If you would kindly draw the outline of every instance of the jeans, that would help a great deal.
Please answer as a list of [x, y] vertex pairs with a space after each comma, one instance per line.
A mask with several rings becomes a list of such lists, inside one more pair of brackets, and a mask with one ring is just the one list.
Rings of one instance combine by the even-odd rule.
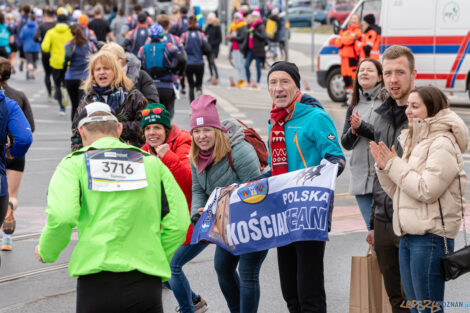
[[371, 209], [373, 197], [373, 193], [367, 193], [369, 194], [359, 195], [355, 195], [356, 200], [358, 204], [360, 211], [365, 222], [367, 229], [370, 230], [370, 223]]
[[257, 76], [257, 83], [259, 84], [261, 76], [261, 68], [263, 60], [261, 58], [253, 56], [253, 50], [249, 49], [251, 50], [248, 50], [245, 61], [245, 68], [247, 80], [248, 84], [250, 81], [251, 75], [250, 70], [250, 66], [251, 64], [253, 59], [255, 59], [256, 64]]
[[245, 60], [243, 54], [239, 51], [241, 50], [233, 50], [232, 52], [232, 56], [235, 67], [237, 70], [238, 76], [238, 80], [245, 80], [246, 82], [246, 74], [244, 66]]
[[193, 292], [187, 279], [182, 269], [183, 266], [190, 261], [206, 248], [209, 243], [201, 241], [193, 245], [183, 245], [178, 248], [174, 254], [170, 263], [171, 273], [171, 278], [168, 282], [171, 289], [179, 305], [180, 313], [194, 313], [193, 301], [198, 299], [198, 295]]
[[[407, 300], [410, 301], [419, 300], [423, 305], [425, 300], [429, 300], [432, 302], [444, 301], [445, 281], [441, 280], [440, 267], [440, 258], [445, 255], [444, 238], [434, 234], [429, 233], [424, 235], [406, 235], [401, 238], [399, 250], [399, 257], [401, 277]], [[431, 313], [431, 308], [411, 308], [411, 313]], [[447, 239], [449, 253], [453, 252], [454, 248], [454, 239]], [[444, 309], [441, 307], [440, 313], [444, 313]]]
[[[215, 268], [218, 278], [219, 285], [227, 303], [231, 313], [255, 313], [258, 309], [260, 295], [259, 274], [261, 266], [268, 252], [268, 250], [244, 254], [237, 256], [233, 255], [229, 252], [222, 248], [217, 246], [216, 249], [214, 261]], [[238, 264], [238, 274], [236, 270]]]

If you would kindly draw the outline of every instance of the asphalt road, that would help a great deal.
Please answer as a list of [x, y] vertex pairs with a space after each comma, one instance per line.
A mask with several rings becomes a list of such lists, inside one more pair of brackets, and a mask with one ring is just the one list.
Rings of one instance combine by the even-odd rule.
[[[17, 235], [40, 232], [45, 222], [46, 193], [49, 181], [56, 166], [65, 155], [70, 152], [70, 113], [69, 108], [65, 117], [59, 116], [56, 102], [48, 103], [41, 72], [36, 81], [25, 81], [25, 73], [18, 73], [11, 78], [11, 85], [25, 92], [31, 101], [36, 122], [33, 145], [27, 155], [26, 168], [19, 195], [20, 206], [17, 212]], [[74, 234], [71, 243], [56, 263], [44, 265], [37, 262], [34, 258], [34, 248], [38, 237], [15, 240], [13, 252], [1, 252], [2, 264], [0, 271], [0, 313], [7, 312], [75, 312], [75, 279], [69, 277], [65, 267], [73, 248], [76, 238]], [[365, 255], [367, 247], [364, 241], [366, 235], [353, 198], [347, 195], [349, 183], [349, 171], [345, 170], [338, 180], [335, 204], [345, 215], [335, 217], [333, 232], [327, 245], [325, 260], [325, 280], [328, 308], [328, 312], [339, 313], [348, 312], [351, 255]], [[235, 75], [234, 71], [226, 61], [224, 51], [219, 58], [220, 86], [205, 86], [204, 91], [217, 97], [219, 110], [222, 119], [230, 116], [239, 118], [259, 131], [263, 137], [267, 138], [267, 122], [270, 103], [263, 73], [261, 89], [240, 89], [228, 88], [228, 77]], [[213, 266], [214, 246], [210, 246], [184, 268], [195, 292], [200, 293], [207, 301], [210, 307], [209, 312], [229, 312], [219, 288]], [[272, 249], [263, 265], [261, 272], [261, 298], [259, 312], [287, 312], [280, 290], [276, 258], [276, 251]], [[315, 84], [315, 75], [309, 71], [309, 58], [300, 51], [294, 52], [293, 57], [300, 66], [302, 76], [310, 83], [312, 90], [308, 92], [318, 98], [332, 118], [339, 133], [342, 131], [345, 111], [339, 104], [330, 101], [325, 91]], [[446, 285], [446, 301], [470, 302], [470, 274]], [[185, 97], [176, 103], [176, 113], [173, 122], [185, 129], [189, 129], [189, 103]], [[165, 312], [173, 312], [177, 304], [170, 291], [164, 290], [163, 296]], [[469, 126], [470, 123], [470, 109], [454, 108]], [[470, 154], [466, 153], [464, 157], [466, 171], [470, 170]], [[446, 312], [464, 312], [469, 310], [461, 309], [447, 309]], [[462, 236], [457, 239], [456, 247], [462, 247]], [[347, 158], [349, 153], [345, 151]]]

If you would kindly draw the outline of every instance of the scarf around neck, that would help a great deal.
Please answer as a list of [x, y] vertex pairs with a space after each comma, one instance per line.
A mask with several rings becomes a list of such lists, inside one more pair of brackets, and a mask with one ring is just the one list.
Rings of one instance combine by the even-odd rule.
[[271, 148], [271, 162], [272, 174], [273, 176], [289, 172], [288, 171], [287, 158], [287, 152], [285, 140], [285, 124], [292, 116], [297, 102], [301, 101], [302, 97], [301, 91], [299, 90], [294, 97], [288, 106], [284, 108], [277, 108], [273, 103], [273, 107], [270, 113], [271, 117], [270, 119], [272, 127], [269, 136], [269, 141]]
[[100, 87], [96, 84], [92, 84], [92, 87], [95, 93], [94, 98], [95, 101], [99, 101], [107, 103], [115, 112], [120, 107], [126, 98], [129, 93], [123, 89], [125, 88], [120, 87], [116, 89], [117, 88], [109, 86], [107, 87]]
[[212, 163], [215, 158], [214, 153], [214, 148], [210, 149], [212, 150], [206, 151], [200, 150], [198, 156], [198, 161], [197, 159], [198, 167], [198, 174], [200, 174]]

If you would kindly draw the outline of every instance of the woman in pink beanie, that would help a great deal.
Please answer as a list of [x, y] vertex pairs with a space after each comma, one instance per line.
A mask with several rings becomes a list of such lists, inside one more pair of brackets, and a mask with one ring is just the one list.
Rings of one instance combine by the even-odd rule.
[[[216, 106], [216, 99], [208, 95], [203, 95], [191, 103], [192, 114], [190, 123], [192, 136], [192, 143], [190, 155], [192, 178], [192, 195], [191, 212], [193, 224], [197, 222], [209, 196], [216, 187], [224, 187], [235, 183], [239, 184], [252, 180], [260, 175], [259, 160], [253, 147], [244, 140], [243, 128], [233, 127], [229, 129], [230, 137], [226, 135], [226, 130], [221, 124]], [[262, 264], [267, 254], [267, 250], [235, 256], [217, 245], [214, 260], [214, 264], [221, 290], [226, 300], [230, 312], [249, 313], [257, 312], [260, 297], [259, 272]], [[233, 167], [229, 162], [230, 157]]]

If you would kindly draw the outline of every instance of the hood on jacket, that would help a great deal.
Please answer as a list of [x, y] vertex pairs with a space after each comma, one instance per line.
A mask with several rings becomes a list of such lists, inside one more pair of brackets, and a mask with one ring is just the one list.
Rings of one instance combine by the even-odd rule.
[[366, 29], [364, 33], [366, 33], [370, 30], [374, 30], [378, 35], [381, 35], [381, 27], [375, 24], [374, 24], [372, 25], [371, 25]]
[[36, 23], [32, 20], [29, 20], [26, 24], [27, 27], [30, 28], [34, 28], [36, 27]]
[[135, 83], [138, 78], [141, 67], [141, 63], [139, 59], [133, 54], [128, 52], [126, 52], [127, 66], [127, 74], [126, 72], [127, 77], [134, 81]]
[[320, 103], [317, 99], [310, 95], [304, 93], [302, 96], [301, 100], [300, 102], [304, 104], [315, 106], [316, 106], [324, 110], [323, 106]]
[[57, 23], [54, 27], [53, 29], [57, 32], [61, 33], [65, 33], [69, 29], [69, 25], [64, 23]]
[[468, 129], [464, 121], [453, 111], [447, 108], [440, 111], [434, 116], [423, 120], [428, 127], [430, 136], [434, 133], [451, 132], [454, 136], [462, 154], [466, 151], [468, 146]]
[[221, 124], [226, 130], [226, 133], [229, 139], [230, 145], [232, 146], [241, 142], [245, 139], [244, 130], [243, 132], [244, 126], [239, 123], [236, 119], [232, 118], [228, 118], [228, 119], [222, 121]]

